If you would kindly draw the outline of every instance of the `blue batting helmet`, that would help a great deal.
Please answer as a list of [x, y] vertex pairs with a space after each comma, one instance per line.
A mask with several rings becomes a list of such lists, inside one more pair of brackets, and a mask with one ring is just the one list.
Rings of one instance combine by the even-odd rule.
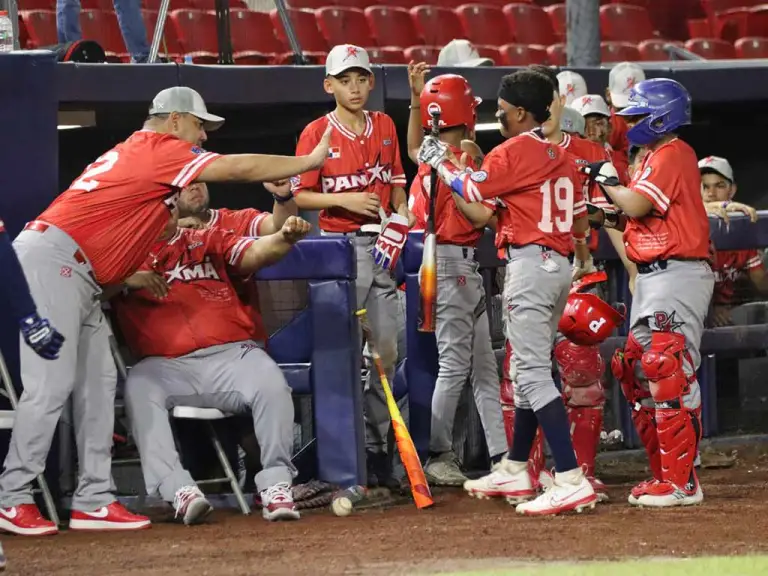
[[631, 89], [628, 106], [617, 113], [624, 116], [648, 115], [628, 130], [627, 135], [629, 141], [632, 145], [643, 146], [650, 144], [658, 140], [664, 135], [674, 131], [679, 127], [691, 123], [691, 98], [687, 90], [678, 82], [670, 79], [661, 78], [642, 81]]

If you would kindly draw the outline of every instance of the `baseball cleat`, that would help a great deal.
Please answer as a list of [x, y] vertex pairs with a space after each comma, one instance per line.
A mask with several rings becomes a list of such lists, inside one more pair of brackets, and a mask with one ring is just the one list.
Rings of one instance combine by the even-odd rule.
[[12, 507], [0, 509], [0, 529], [14, 534], [26, 536], [35, 536], [50, 535], [58, 533], [58, 528], [55, 523], [43, 517], [35, 504], [24, 504]]
[[446, 452], [433, 457], [430, 457], [424, 469], [427, 479], [431, 484], [439, 486], [462, 486], [468, 479], [461, 470], [453, 452]]
[[605, 484], [599, 479], [593, 476], [588, 476], [587, 478], [591, 485], [598, 498], [597, 503], [603, 503], [609, 501], [609, 496]]
[[147, 517], [135, 514], [126, 509], [119, 502], [115, 501], [108, 505], [93, 511], [72, 510], [69, 525], [70, 530], [89, 531], [128, 531], [146, 529], [151, 528], [151, 520]]
[[652, 477], [651, 479], [643, 481], [631, 489], [628, 501], [630, 505], [637, 505], [640, 503], [638, 501], [639, 497], [646, 493], [650, 486], [660, 481]]
[[517, 505], [516, 512], [520, 514], [533, 516], [552, 515], [573, 511], [580, 513], [585, 510], [594, 509], [598, 499], [589, 481], [581, 468], [577, 468], [563, 473], [556, 473], [553, 486], [532, 501], [522, 503]]
[[265, 519], [270, 521], [289, 520], [296, 520], [300, 519], [300, 514], [295, 505], [290, 484], [286, 482], [280, 482], [268, 488], [260, 493], [262, 508], [262, 514]]
[[703, 492], [697, 478], [694, 476], [692, 480], [689, 484], [682, 488], [675, 485], [668, 481], [658, 481], [646, 487], [646, 491], [637, 498], [636, 506], [661, 508], [699, 505], [703, 500]]
[[173, 506], [176, 512], [176, 518], [181, 517], [185, 525], [190, 525], [202, 523], [208, 515], [212, 512], [213, 508], [209, 501], [208, 501], [198, 487], [194, 485], [181, 487], [176, 493], [174, 497]]
[[493, 465], [491, 473], [475, 480], [467, 480], [464, 484], [464, 489], [471, 496], [479, 499], [504, 498], [511, 504], [529, 500], [536, 496], [536, 489], [530, 477], [528, 463], [511, 461], [505, 456], [502, 460]]

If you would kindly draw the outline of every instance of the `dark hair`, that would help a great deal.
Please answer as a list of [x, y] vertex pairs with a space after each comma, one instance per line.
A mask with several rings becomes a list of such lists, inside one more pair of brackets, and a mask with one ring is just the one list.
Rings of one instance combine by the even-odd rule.
[[545, 76], [549, 79], [552, 84], [555, 91], [559, 91], [559, 83], [556, 71], [552, 67], [540, 64], [533, 64], [526, 67], [530, 70], [536, 72]]
[[631, 145], [628, 150], [628, 161], [630, 166], [634, 164], [642, 147]]
[[554, 87], [548, 77], [532, 70], [524, 69], [502, 77], [500, 88], [497, 96], [514, 106], [520, 107], [531, 113], [537, 123], [541, 124], [549, 118], [549, 108], [552, 103]]

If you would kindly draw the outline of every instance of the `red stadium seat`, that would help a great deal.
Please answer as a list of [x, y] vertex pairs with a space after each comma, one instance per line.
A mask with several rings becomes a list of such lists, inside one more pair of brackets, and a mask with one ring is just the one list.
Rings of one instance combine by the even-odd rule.
[[451, 9], [437, 6], [430, 6], [422, 5], [411, 9], [410, 12], [412, 19], [418, 32], [427, 43], [435, 45], [445, 45], [454, 39], [463, 39], [465, 35], [461, 22], [455, 12]]
[[29, 39], [28, 43], [30, 48], [37, 48], [54, 45], [58, 43], [57, 32], [56, 13], [48, 10], [29, 10], [20, 12], [20, 16], [23, 21], [28, 34]]
[[259, 55], [266, 55], [267, 60], [273, 59], [275, 55], [284, 52], [286, 48], [281, 41], [277, 39], [271, 19], [267, 13], [247, 10], [232, 10], [230, 16], [230, 28], [233, 50], [241, 53], [241, 59], [246, 59], [246, 52], [253, 54], [249, 61], [256, 61], [260, 59]]
[[757, 36], [768, 36], [768, 5], [763, 4], [752, 8], [749, 12], [749, 17], [747, 23], [746, 32], [747, 33], [740, 37]]
[[[187, 0], [192, 3], [193, 7], [197, 9], [215, 11], [216, 9], [215, 0]], [[230, 10], [244, 9], [248, 10], [248, 6], [244, 0], [229, 0]], [[173, 3], [170, 5], [175, 7]]]
[[83, 10], [100, 10], [111, 11], [114, 9], [113, 4], [110, 0], [80, 0], [81, 8]]
[[408, 10], [414, 7], [424, 4], [424, 0], [377, 0], [374, 2], [369, 1], [364, 3], [363, 8], [367, 7], [373, 4], [378, 5], [393, 7], [404, 8]]
[[377, 44], [381, 46], [408, 46], [420, 44], [422, 40], [411, 18], [409, 11], [403, 8], [380, 6], [371, 6], [364, 10], [371, 31]]
[[319, 29], [330, 46], [341, 44], [352, 44], [364, 47], [376, 45], [363, 10], [355, 8], [346, 8], [326, 7], [315, 11]]
[[[327, 52], [317, 51], [304, 51], [302, 53], [305, 59], [311, 64], [320, 65], [324, 65], [327, 57]], [[290, 65], [295, 64], [295, 55], [291, 52], [287, 52], [276, 56], [273, 63], [277, 65]]]
[[391, 47], [372, 47], [367, 49], [371, 61], [380, 64], [408, 64], [402, 48], [389, 46]]
[[687, 20], [688, 35], [691, 37], [709, 37], [712, 33], [712, 28], [709, 19], [705, 18], [698, 19], [691, 19]]
[[461, 21], [468, 39], [475, 44], [497, 45], [498, 46], [511, 42], [514, 37], [500, 8], [482, 4], [466, 4], [457, 8], [456, 11]]
[[549, 45], [557, 41], [550, 18], [541, 7], [531, 4], [512, 3], [505, 6], [503, 11], [510, 29], [513, 34], [516, 43], [526, 44]]
[[[313, 11], [309, 10], [288, 9], [287, 11], [294, 28], [296, 35], [301, 46], [302, 51], [307, 52], [327, 53], [329, 48], [326, 41], [319, 30], [315, 16]], [[270, 12], [270, 16], [274, 25], [276, 36], [287, 46], [288, 44], [284, 29], [276, 8]]]
[[236, 65], [250, 65], [254, 66], [267, 65], [271, 64], [274, 60], [274, 56], [262, 53], [250, 51], [243, 52], [234, 52], [233, 57]]
[[218, 54], [218, 40], [216, 16], [211, 13], [198, 10], [175, 10], [169, 13], [170, 22], [173, 26], [182, 48], [182, 52], [188, 54], [198, 52], [213, 54]]
[[601, 42], [601, 63], [612, 62], [637, 61], [641, 60], [640, 52], [635, 44], [624, 42]]
[[723, 12], [738, 8], [756, 6], [762, 4], [764, 0], [701, 0], [702, 7], [706, 15], [713, 21], [715, 16], [718, 12]]
[[83, 39], [93, 40], [99, 43], [104, 49], [108, 56], [112, 56], [117, 57], [118, 54], [126, 52], [126, 48], [122, 36], [115, 13], [98, 10], [82, 10], [80, 13], [80, 24]]
[[502, 58], [501, 64], [508, 66], [526, 66], [532, 64], [548, 64], [548, 59], [546, 50], [540, 46], [517, 44], [506, 44], [499, 48]]
[[404, 50], [404, 55], [407, 61], [424, 62], [431, 65], [436, 65], [441, 47], [435, 46], [418, 45], [409, 47]]
[[734, 45], [722, 40], [706, 38], [694, 38], [685, 42], [684, 47], [688, 50], [707, 59], [736, 59], [736, 54]]
[[738, 39], [735, 43], [735, 49], [738, 58], [747, 59], [763, 59], [768, 58], [768, 37], [747, 37]]
[[564, 41], [566, 34], [566, 7], [564, 3], [560, 4], [556, 4], [546, 7], [544, 11], [548, 14], [554, 33], [559, 41]]
[[[296, 9], [318, 9], [329, 5], [327, 0], [289, 0], [285, 3], [288, 7]], [[334, 4], [343, 5], [343, 3], [338, 1]]]
[[[176, 30], [174, 26], [170, 24], [170, 21], [166, 21], [166, 25], [163, 32], [163, 37], [161, 41], [159, 50], [160, 54], [181, 54], [184, 50], [176, 35]], [[151, 44], [158, 16], [158, 12], [149, 10], [142, 10], [142, 15], [145, 25], [148, 40]]]
[[54, 11], [55, 13], [55, 6], [56, 2], [52, 0], [18, 0], [18, 8], [19, 12], [24, 11], [33, 11], [37, 10]]
[[600, 23], [603, 40], [608, 41], [621, 41], [638, 43], [642, 41], [656, 37], [647, 9], [641, 7], [619, 4], [610, 4], [600, 7]]
[[657, 39], [641, 42], [638, 46], [640, 56], [643, 61], [666, 61], [671, 59], [669, 53], [665, 48], [666, 45], [673, 44], [683, 47], [681, 42], [673, 42]]
[[[196, 9], [194, 4], [194, 0], [175, 0], [171, 6], [172, 10], [183, 9]], [[149, 10], [159, 11], [162, 0], [142, 0], [142, 8]]]
[[653, 0], [609, 0], [607, 1], [603, 1], [602, 4], [612, 3], [615, 4], [621, 4], [637, 6], [645, 8], [649, 8]]
[[551, 45], [546, 48], [548, 64], [552, 66], [565, 66], [567, 63], [566, 46], [562, 42], [557, 44]]
[[474, 45], [475, 49], [477, 50], [480, 57], [484, 58], [488, 58], [494, 61], [494, 65], [501, 65], [502, 61], [502, 56], [500, 52], [498, 47], [494, 46], [484, 45]]
[[710, 28], [714, 31], [714, 37], [730, 42], [734, 42], [739, 38], [748, 36], [748, 21], [752, 18], [748, 8], [738, 8], [717, 13], [714, 18], [714, 26]]

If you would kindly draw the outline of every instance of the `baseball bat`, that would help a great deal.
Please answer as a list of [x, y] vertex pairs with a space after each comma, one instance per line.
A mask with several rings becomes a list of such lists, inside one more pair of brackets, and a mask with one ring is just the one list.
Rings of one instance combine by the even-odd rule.
[[[437, 287], [436, 255], [435, 220], [435, 209], [437, 193], [438, 179], [437, 170], [433, 167], [430, 174], [429, 210], [426, 229], [424, 237], [422, 262], [419, 277], [420, 295], [418, 321], [417, 329], [421, 332], [435, 332]], [[435, 110], [430, 112], [431, 118], [431, 135], [439, 139], [439, 126], [440, 112]]]
[[361, 309], [356, 312], [375, 367], [379, 375], [384, 392], [393, 427], [397, 447], [402, 461], [407, 473], [412, 493], [416, 506], [420, 509], [429, 507], [434, 504], [429, 486], [416, 450], [411, 437], [404, 422], [392, 392], [375, 345], [371, 329], [368, 323], [366, 309]]

